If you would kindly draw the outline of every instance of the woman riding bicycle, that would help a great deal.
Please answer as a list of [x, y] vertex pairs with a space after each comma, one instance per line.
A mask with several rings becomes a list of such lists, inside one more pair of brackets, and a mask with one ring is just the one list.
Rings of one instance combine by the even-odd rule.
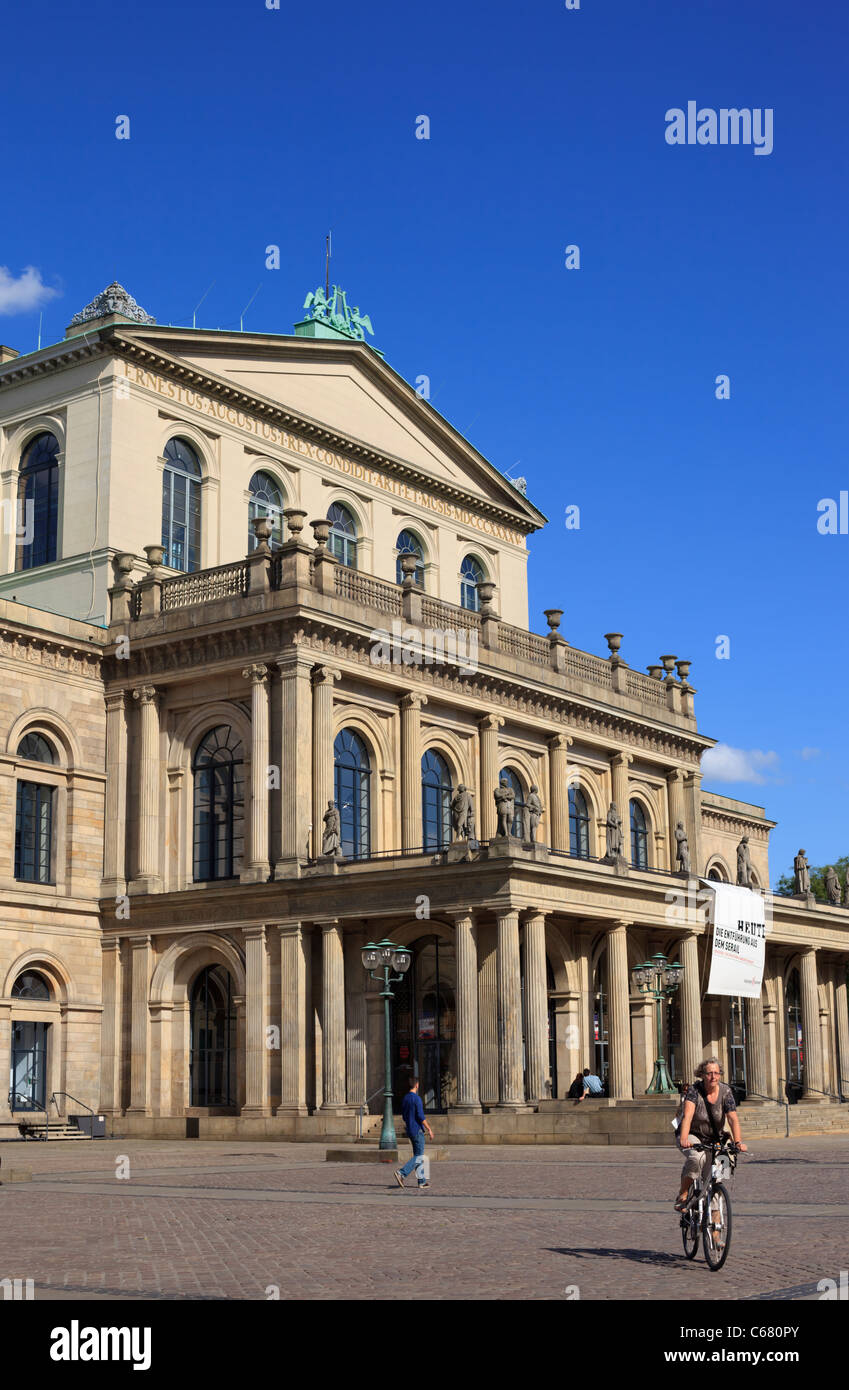
[[674, 1207], [680, 1212], [686, 1205], [690, 1188], [695, 1178], [701, 1176], [709, 1156], [709, 1150], [692, 1151], [690, 1145], [716, 1142], [723, 1129], [726, 1117], [731, 1131], [731, 1136], [739, 1150], [746, 1151], [747, 1147], [742, 1141], [736, 1103], [731, 1087], [720, 1080], [722, 1070], [717, 1058], [709, 1058], [696, 1068], [697, 1083], [687, 1089], [684, 1099], [682, 1119], [677, 1141], [679, 1147], [686, 1155], [681, 1177], [680, 1191]]

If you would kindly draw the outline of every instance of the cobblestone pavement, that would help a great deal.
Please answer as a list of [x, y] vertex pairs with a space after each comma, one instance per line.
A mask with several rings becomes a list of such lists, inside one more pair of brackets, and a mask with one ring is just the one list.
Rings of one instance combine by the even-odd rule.
[[[0, 1186], [1, 1277], [34, 1279], [36, 1298], [265, 1300], [278, 1288], [280, 1299], [558, 1299], [649, 1299], [814, 1298], [818, 1281], [849, 1267], [849, 1136], [758, 1141], [752, 1158], [741, 1161], [733, 1188], [734, 1240], [726, 1268], [712, 1275], [701, 1257], [685, 1262], [673, 1201], [681, 1164], [676, 1150], [555, 1146], [454, 1147], [448, 1159], [432, 1164], [429, 1190], [397, 1189], [388, 1165], [327, 1164], [324, 1145], [130, 1141], [0, 1145], [1, 1168], [31, 1166], [34, 1182]], [[122, 1155], [129, 1159], [129, 1178], [116, 1177]]]

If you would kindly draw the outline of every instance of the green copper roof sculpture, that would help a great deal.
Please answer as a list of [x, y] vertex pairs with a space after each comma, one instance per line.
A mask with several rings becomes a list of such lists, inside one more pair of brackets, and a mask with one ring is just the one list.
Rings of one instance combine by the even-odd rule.
[[308, 294], [303, 307], [309, 311], [306, 318], [295, 326], [295, 333], [299, 336], [334, 338], [346, 338], [358, 341], [365, 341], [365, 331], [374, 336], [370, 316], [360, 314], [359, 307], [348, 307], [345, 291], [335, 284], [330, 292], [328, 287], [319, 286], [315, 291]]

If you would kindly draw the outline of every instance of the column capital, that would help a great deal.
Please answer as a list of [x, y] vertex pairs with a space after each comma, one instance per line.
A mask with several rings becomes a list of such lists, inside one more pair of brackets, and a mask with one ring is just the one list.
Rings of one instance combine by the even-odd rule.
[[400, 710], [419, 709], [428, 703], [428, 699], [427, 695], [414, 692], [408, 692], [401, 697], [399, 701]]
[[133, 950], [152, 947], [152, 938], [150, 934], [143, 934], [145, 935], [135, 936], [130, 938], [131, 946]]
[[152, 704], [157, 700], [159, 692], [155, 687], [147, 685], [143, 685], [133, 689], [133, 698], [142, 705]]
[[623, 767], [627, 768], [634, 760], [634, 755], [630, 753], [622, 751], [618, 751], [610, 756], [610, 767]]
[[475, 920], [475, 909], [469, 907], [453, 910], [449, 913], [456, 926], [458, 922], [468, 920], [474, 924]]
[[684, 774], [682, 769], [678, 766], [667, 771], [665, 775], [668, 784], [679, 783], [683, 781]]
[[243, 928], [243, 935], [245, 940], [259, 940], [264, 941], [266, 936], [266, 928], [264, 924], [262, 925], [248, 925]]
[[623, 930], [634, 926], [634, 921], [630, 919], [616, 919], [608, 922], [606, 925], [608, 933], [611, 934], [616, 931]]
[[497, 906], [494, 910], [496, 921], [500, 922], [506, 918], [515, 917], [518, 921], [520, 909], [516, 906]]
[[496, 730], [503, 726], [505, 722], [504, 717], [496, 714], [489, 714], [482, 717], [479, 722], [479, 727], [481, 731], [487, 731]]
[[337, 918], [333, 918], [316, 923], [324, 935], [330, 934], [340, 928], [342, 924], [341, 919]]
[[125, 699], [126, 693], [123, 689], [118, 691], [107, 692], [104, 697], [107, 713], [115, 711], [123, 711], [125, 707]]
[[296, 937], [302, 935], [304, 929], [304, 925], [301, 921], [275, 924], [280, 937]]
[[253, 685], [264, 683], [269, 675], [269, 668], [265, 665], [261, 663], [255, 663], [242, 670], [242, 677]]
[[530, 908], [523, 911], [521, 915], [521, 921], [524, 926], [529, 923], [540, 919], [544, 922], [549, 914], [537, 908]]
[[340, 679], [342, 674], [340, 669], [334, 666], [326, 664], [314, 666], [311, 673], [312, 682], [314, 687], [326, 685], [332, 686], [334, 682]]
[[109, 936], [101, 938], [101, 950], [104, 952], [117, 952], [120, 950], [121, 942], [120, 936]]
[[800, 954], [803, 959], [806, 958], [816, 957], [817, 952], [820, 948], [817, 946], [812, 944], [808, 944], [801, 947]]
[[550, 750], [568, 750], [574, 741], [573, 736], [562, 734], [558, 734], [551, 736], [548, 740], [548, 746]]

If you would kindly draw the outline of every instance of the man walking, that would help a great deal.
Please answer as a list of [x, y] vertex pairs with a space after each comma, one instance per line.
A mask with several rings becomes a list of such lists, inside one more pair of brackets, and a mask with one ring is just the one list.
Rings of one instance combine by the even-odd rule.
[[419, 1189], [426, 1188], [430, 1185], [425, 1175], [424, 1154], [426, 1133], [432, 1141], [433, 1133], [426, 1119], [422, 1102], [418, 1092], [419, 1083], [417, 1078], [411, 1077], [409, 1090], [402, 1103], [402, 1115], [413, 1150], [412, 1156], [402, 1168], [394, 1171], [394, 1176], [399, 1186], [403, 1187], [405, 1178], [416, 1168]]

